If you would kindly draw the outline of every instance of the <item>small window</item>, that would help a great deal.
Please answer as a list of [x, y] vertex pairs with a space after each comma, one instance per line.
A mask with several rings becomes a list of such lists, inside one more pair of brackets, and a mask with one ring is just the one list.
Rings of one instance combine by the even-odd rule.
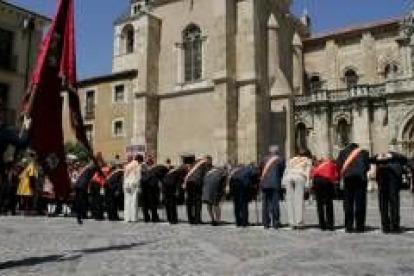
[[123, 119], [118, 119], [113, 122], [113, 136], [116, 137], [120, 137], [124, 136], [124, 123]]
[[0, 67], [8, 70], [13, 69], [13, 47], [14, 35], [11, 31], [0, 28]]
[[85, 107], [85, 119], [87, 120], [94, 119], [95, 115], [95, 92], [94, 90], [90, 90], [86, 92]]
[[136, 5], [135, 5], [133, 9], [134, 11], [134, 16], [136, 13], [137, 15], [140, 10], [141, 10], [141, 6], [142, 5], [138, 4]]
[[116, 85], [114, 88], [114, 102], [117, 103], [121, 102], [125, 102], [125, 88], [123, 84], [119, 85]]
[[386, 80], [390, 80], [395, 78], [398, 74], [399, 69], [397, 64], [393, 63], [391, 64], [387, 64], [385, 67], [384, 72], [384, 76]]
[[357, 86], [359, 79], [359, 77], [356, 72], [352, 69], [347, 69], [344, 75], [344, 80], [347, 87], [349, 89], [354, 87]]
[[8, 99], [8, 85], [4, 83], [0, 83], [0, 111], [6, 109], [7, 109]]
[[312, 93], [316, 92], [322, 89], [322, 82], [319, 76], [315, 75], [316, 76], [312, 76], [310, 80], [310, 88]]
[[93, 140], [93, 125], [91, 124], [85, 124], [84, 127], [86, 136], [89, 142], [92, 144]]

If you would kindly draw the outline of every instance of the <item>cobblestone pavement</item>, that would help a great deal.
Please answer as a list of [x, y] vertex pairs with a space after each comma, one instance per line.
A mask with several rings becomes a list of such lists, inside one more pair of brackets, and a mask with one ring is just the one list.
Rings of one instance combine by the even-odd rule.
[[[153, 275], [414, 275], [414, 198], [405, 193], [402, 199], [402, 221], [405, 231], [398, 235], [383, 235], [379, 229], [379, 217], [375, 195], [370, 195], [368, 214], [369, 232], [361, 234], [346, 234], [341, 227], [343, 218], [340, 202], [336, 203], [336, 216], [339, 227], [335, 232], [322, 232], [315, 228], [316, 220], [315, 205], [306, 206], [307, 229], [300, 231], [292, 231], [285, 228], [277, 230], [266, 230], [259, 226], [240, 229], [231, 224], [215, 227], [208, 224], [201, 226], [190, 226], [184, 223], [172, 227], [166, 223], [154, 224], [128, 224], [121, 222], [96, 222], [88, 219], [82, 227], [77, 225], [74, 218], [44, 218], [0, 217], [0, 275]], [[224, 220], [233, 222], [232, 206], [226, 202], [223, 207]], [[256, 221], [255, 203], [250, 206], [252, 223]], [[180, 218], [185, 219], [184, 209], [181, 209]]]

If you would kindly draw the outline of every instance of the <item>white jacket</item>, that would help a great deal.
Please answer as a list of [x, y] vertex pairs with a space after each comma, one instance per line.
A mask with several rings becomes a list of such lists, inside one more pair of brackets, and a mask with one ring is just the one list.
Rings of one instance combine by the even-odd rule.
[[141, 165], [135, 160], [132, 161], [126, 165], [124, 172], [124, 178], [123, 189], [126, 190], [135, 190], [140, 188], [140, 182], [142, 175]]

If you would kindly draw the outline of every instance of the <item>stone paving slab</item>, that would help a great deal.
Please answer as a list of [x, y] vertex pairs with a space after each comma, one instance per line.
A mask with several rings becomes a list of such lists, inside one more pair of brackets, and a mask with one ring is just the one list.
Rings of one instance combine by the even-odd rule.
[[[341, 227], [343, 218], [341, 202], [336, 202], [336, 220], [338, 227], [335, 232], [323, 232], [313, 227], [317, 223], [315, 205], [308, 205], [306, 209], [306, 222], [309, 227], [302, 231], [291, 231], [287, 227], [277, 230], [265, 230], [260, 225], [247, 228], [236, 228], [233, 223], [232, 206], [228, 203], [223, 204], [223, 217], [227, 224], [216, 227], [207, 224], [200, 226], [191, 226], [185, 223], [172, 226], [165, 223], [155, 224], [112, 222], [87, 220], [83, 226], [77, 225], [74, 218], [16, 217], [0, 217], [0, 275], [93, 275], [298, 275], [414, 275], [414, 207], [412, 195], [405, 193], [402, 198], [402, 224], [406, 232], [398, 235], [384, 235], [379, 229], [379, 217], [375, 195], [369, 196], [368, 218], [369, 231], [362, 234], [346, 234]], [[255, 203], [250, 206], [252, 223], [256, 220]], [[180, 208], [180, 218], [185, 220], [184, 208]], [[282, 205], [282, 222], [286, 221], [285, 211]]]

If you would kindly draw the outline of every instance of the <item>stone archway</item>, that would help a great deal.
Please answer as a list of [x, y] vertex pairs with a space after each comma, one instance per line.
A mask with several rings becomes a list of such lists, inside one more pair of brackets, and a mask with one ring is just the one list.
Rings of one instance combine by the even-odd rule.
[[400, 148], [403, 154], [404, 154], [409, 157], [414, 157], [414, 115], [411, 115], [405, 122], [402, 126], [403, 126], [401, 130], [399, 139], [398, 143], [400, 144]]

